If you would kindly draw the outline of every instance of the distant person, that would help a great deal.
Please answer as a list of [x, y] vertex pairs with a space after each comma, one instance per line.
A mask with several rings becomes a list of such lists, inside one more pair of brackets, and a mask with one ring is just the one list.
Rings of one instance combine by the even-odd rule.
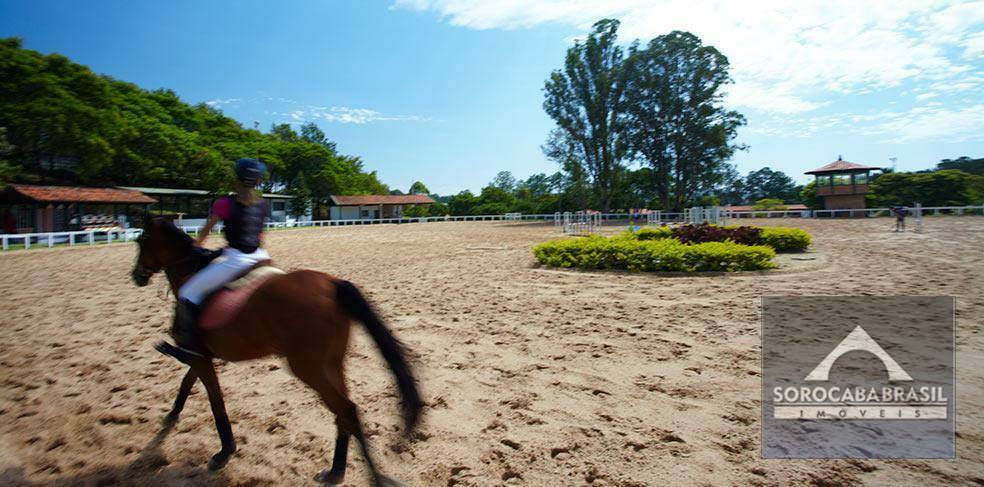
[[903, 207], [894, 207], [890, 209], [896, 218], [895, 232], [905, 231], [905, 217], [907, 213], [907, 208]]

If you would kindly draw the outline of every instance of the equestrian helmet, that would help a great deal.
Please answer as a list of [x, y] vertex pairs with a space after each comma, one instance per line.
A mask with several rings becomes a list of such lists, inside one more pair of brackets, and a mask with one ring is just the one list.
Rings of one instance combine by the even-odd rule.
[[266, 172], [266, 165], [257, 159], [247, 158], [242, 158], [235, 161], [234, 171], [238, 180], [246, 184], [257, 185]]

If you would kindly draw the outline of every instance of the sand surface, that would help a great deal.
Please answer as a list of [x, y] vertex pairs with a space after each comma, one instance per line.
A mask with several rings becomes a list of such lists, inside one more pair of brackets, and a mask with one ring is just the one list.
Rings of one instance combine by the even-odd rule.
[[[267, 237], [269, 251], [284, 269], [312, 268], [334, 274], [359, 284], [412, 351], [427, 407], [420, 440], [404, 448], [399, 442], [396, 392], [388, 372], [364, 332], [356, 332], [348, 361], [348, 382], [383, 470], [410, 485], [857, 485], [983, 485], [984, 473], [984, 217], [927, 217], [924, 233], [892, 234], [890, 219], [836, 220], [748, 220], [760, 225], [796, 225], [814, 234], [814, 261], [784, 259], [789, 268], [762, 273], [684, 277], [537, 269], [529, 247], [559, 234], [551, 225], [494, 222], [332, 228], [274, 232]], [[0, 256], [0, 485], [189, 485], [314, 485], [312, 476], [329, 465], [335, 430], [332, 416], [277, 358], [219, 365], [220, 376], [240, 450], [222, 472], [207, 473], [204, 462], [220, 447], [202, 386], [197, 384], [179, 424], [167, 435], [157, 435], [184, 370], [150, 348], [168, 327], [172, 303], [159, 276], [146, 288], [133, 287], [129, 279], [136, 246], [124, 244], [101, 247], [21, 251]], [[763, 295], [952, 295], [958, 298], [957, 461], [764, 461], [759, 456], [760, 377], [759, 298]], [[364, 463], [353, 447], [346, 484], [366, 485]]]

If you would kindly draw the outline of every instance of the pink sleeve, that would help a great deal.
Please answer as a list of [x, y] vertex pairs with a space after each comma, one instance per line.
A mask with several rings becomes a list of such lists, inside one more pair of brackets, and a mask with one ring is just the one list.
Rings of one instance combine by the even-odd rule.
[[231, 206], [230, 205], [230, 200], [228, 197], [224, 197], [217, 200], [213, 205], [212, 210], [212, 214], [224, 220], [228, 219], [230, 215]]

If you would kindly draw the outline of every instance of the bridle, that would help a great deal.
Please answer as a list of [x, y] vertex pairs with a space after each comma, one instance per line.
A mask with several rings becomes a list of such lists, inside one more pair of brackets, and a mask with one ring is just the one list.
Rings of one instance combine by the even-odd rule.
[[[149, 280], [153, 275], [162, 270], [161, 268], [153, 269], [145, 266], [138, 255], [138, 257], [134, 269], [132, 273], [134, 277], [137, 277], [143, 280]], [[143, 244], [147, 238], [146, 234], [142, 234], [135, 240], [140, 247], [142, 253], [143, 250]]]
[[[155, 274], [162, 271], [170, 277], [179, 275], [177, 271], [180, 267], [184, 266], [197, 257], [194, 252], [164, 265], [155, 267], [151, 267], [144, 265], [139, 256], [134, 267], [133, 276], [144, 280], [148, 280]], [[148, 238], [146, 234], [141, 234], [136, 240], [142, 251], [142, 245]]]

